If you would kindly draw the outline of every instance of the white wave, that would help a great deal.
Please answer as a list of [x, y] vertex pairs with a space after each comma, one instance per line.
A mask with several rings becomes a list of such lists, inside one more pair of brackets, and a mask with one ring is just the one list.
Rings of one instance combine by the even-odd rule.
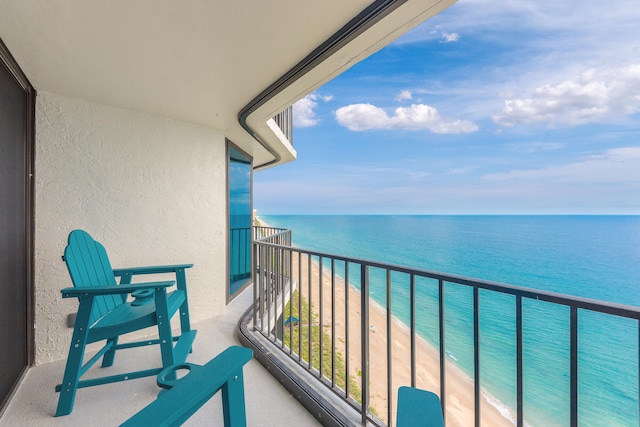
[[445, 351], [446, 353], [453, 361], [457, 362], [458, 360], [452, 352], [448, 350]]
[[[505, 418], [515, 425], [517, 425], [517, 415], [515, 411], [511, 408], [495, 397], [483, 388], [481, 393], [484, 399], [492, 406]], [[525, 421], [523, 426], [530, 427], [534, 427]]]
[[482, 390], [482, 395], [487, 402], [492, 406], [497, 409], [500, 414], [511, 422], [516, 426], [517, 418], [516, 413], [509, 407], [485, 390]]

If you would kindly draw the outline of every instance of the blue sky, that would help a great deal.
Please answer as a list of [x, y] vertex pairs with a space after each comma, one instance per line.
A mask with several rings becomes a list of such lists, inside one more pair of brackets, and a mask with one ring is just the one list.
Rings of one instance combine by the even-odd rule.
[[597, 1], [535, 0], [462, 0], [296, 103], [294, 107], [294, 140], [298, 161], [254, 173], [254, 208], [264, 214], [640, 214], [640, 3], [636, 0]]

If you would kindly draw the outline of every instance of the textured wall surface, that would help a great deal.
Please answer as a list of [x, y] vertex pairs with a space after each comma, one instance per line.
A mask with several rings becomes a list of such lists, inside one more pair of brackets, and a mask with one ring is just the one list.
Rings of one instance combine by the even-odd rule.
[[36, 212], [35, 250], [36, 324], [36, 364], [66, 358], [71, 332], [66, 326], [66, 317], [77, 310], [77, 299], [61, 299], [60, 289], [72, 285], [61, 258], [69, 231], [78, 228], [84, 229], [105, 245], [114, 267], [184, 263], [195, 264], [187, 273], [192, 322], [212, 317], [224, 312], [226, 285], [226, 171], [225, 140], [222, 132], [173, 120], [100, 105], [40, 91], [37, 100], [36, 125]]

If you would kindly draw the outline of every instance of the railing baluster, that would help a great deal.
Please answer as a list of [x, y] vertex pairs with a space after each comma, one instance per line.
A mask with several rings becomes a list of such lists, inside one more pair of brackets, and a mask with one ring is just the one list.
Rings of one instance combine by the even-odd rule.
[[302, 253], [298, 251], [298, 308], [297, 312], [299, 317], [298, 322], [298, 361], [300, 362], [302, 359], [302, 304]]
[[524, 423], [523, 380], [523, 338], [522, 315], [522, 297], [518, 295], [516, 298], [516, 379], [517, 401], [516, 405], [517, 419], [517, 427], [523, 427]]
[[411, 372], [410, 376], [411, 380], [411, 387], [416, 387], [416, 349], [415, 340], [416, 332], [415, 309], [416, 311], [415, 302], [415, 276], [411, 274], [410, 279], [410, 366]]
[[271, 268], [273, 259], [273, 254], [274, 248], [270, 247], [268, 251], [267, 258], [267, 264], [268, 266], [267, 271], [268, 273], [267, 282], [267, 335], [271, 340], [271, 330], [272, 332], [271, 323], [271, 310], [273, 298], [273, 272]]
[[318, 269], [319, 267], [319, 304], [318, 302], [319, 310], [319, 324], [318, 328], [319, 334], [318, 333], [319, 345], [319, 372], [318, 374], [319, 378], [323, 378], [323, 319], [324, 321], [323, 312], [323, 307], [324, 303], [323, 298], [323, 257], [320, 255]]
[[369, 268], [366, 264], [361, 264], [361, 362], [362, 378], [361, 388], [362, 396], [362, 424], [366, 425], [369, 407], [369, 305], [368, 301], [369, 297]]
[[273, 293], [273, 287], [274, 277], [272, 265], [273, 261], [273, 254], [274, 248], [270, 247], [269, 252], [267, 256], [267, 271], [269, 275], [267, 278], [267, 334], [269, 337], [269, 339], [273, 341], [273, 337], [271, 325], [271, 308], [275, 303], [275, 296]]
[[312, 362], [313, 358], [312, 353], [312, 323], [313, 319], [312, 312], [312, 264], [311, 255], [308, 255], [307, 259], [308, 263], [307, 267], [308, 271], [308, 320], [307, 324], [308, 342], [308, 358], [309, 370], [313, 369], [312, 368]]
[[335, 258], [331, 258], [331, 346], [332, 350], [331, 355], [331, 381], [332, 387], [335, 387], [335, 355], [336, 351], [335, 328], [335, 266]]
[[393, 345], [392, 336], [392, 316], [391, 293], [391, 270], [387, 269], [386, 272], [386, 296], [387, 306], [386, 304], [387, 311], [386, 316], [387, 338], [387, 415], [387, 424], [392, 427], [394, 423], [392, 418], [393, 410], [393, 383], [392, 378], [393, 368], [392, 349]]
[[445, 349], [445, 317], [444, 294], [444, 283], [442, 279], [438, 280], [439, 290], [439, 342], [440, 346], [439, 350], [440, 354], [440, 394], [442, 410], [446, 421], [446, 382]]
[[350, 283], [349, 274], [349, 263], [345, 260], [345, 280], [344, 284], [345, 290], [345, 377], [347, 378], [345, 386], [345, 398], [348, 399], [350, 394], [349, 386], [350, 366], [349, 359], [350, 361], [349, 352], [349, 315], [350, 317], [349, 306]]
[[473, 290], [474, 316], [474, 396], [475, 418], [475, 426], [480, 427], [481, 411], [481, 403], [480, 396], [481, 398], [480, 369], [480, 332], [479, 323], [480, 321], [479, 316], [480, 312], [479, 303], [479, 289], [474, 287]]
[[293, 330], [294, 326], [293, 317], [293, 303], [294, 285], [294, 281], [292, 268], [293, 264], [293, 250], [288, 250], [289, 255], [288, 260], [289, 266], [288, 270], [289, 284], [289, 314], [290, 318], [289, 325], [289, 354], [291, 355], [293, 351]]
[[260, 256], [261, 256], [260, 279], [260, 287], [259, 291], [260, 295], [260, 329], [262, 334], [264, 334], [264, 320], [266, 305], [266, 299], [265, 289], [267, 285], [266, 280], [266, 254], [269, 248], [262, 248]]
[[[253, 285], [253, 326], [254, 330], [257, 329], [257, 319], [258, 307], [255, 306], [258, 302], [258, 289], [260, 281], [260, 272], [254, 268], [252, 268], [253, 280], [252, 279]], [[260, 247], [259, 245], [254, 245], [253, 248], [254, 260], [259, 260]], [[255, 262], [258, 264], [260, 262]]]
[[285, 276], [284, 265], [284, 254], [283, 249], [279, 248], [277, 252], [276, 263], [278, 270], [278, 289], [280, 293], [281, 298], [281, 309], [280, 322], [282, 338], [281, 339], [281, 348], [285, 348], [285, 323], [285, 303], [284, 280]]
[[575, 307], [570, 307], [570, 357], [571, 361], [570, 372], [570, 393], [571, 415], [571, 427], [578, 427], [578, 309]]
[[276, 123], [280, 129], [291, 145], [293, 145], [293, 139], [292, 141], [293, 131], [293, 120], [292, 105], [281, 112], [275, 115], [273, 119]]
[[[241, 249], [237, 251], [237, 261], [235, 265], [237, 270], [235, 274], [239, 275], [242, 263], [242, 255], [243, 251]], [[241, 234], [242, 236], [242, 230], [238, 230], [237, 234], [236, 232], [238, 243], [238, 248], [241, 248], [242, 243], [242, 239]]]

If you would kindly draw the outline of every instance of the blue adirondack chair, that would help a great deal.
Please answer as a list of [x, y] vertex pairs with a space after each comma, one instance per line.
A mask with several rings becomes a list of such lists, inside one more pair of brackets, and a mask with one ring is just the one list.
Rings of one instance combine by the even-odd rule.
[[444, 422], [441, 404], [438, 396], [431, 392], [410, 387], [403, 386], [398, 389], [398, 404], [396, 422], [396, 427], [444, 427]]
[[[232, 346], [227, 349], [203, 366], [188, 364], [175, 365], [165, 369], [158, 375], [157, 383], [163, 389], [156, 400], [151, 403], [120, 426], [123, 427], [173, 427], [180, 426], [213, 396], [219, 391], [223, 391], [221, 397], [225, 427], [246, 427], [247, 422], [246, 417], [244, 393], [243, 367], [253, 356], [252, 350], [236, 346]], [[187, 370], [188, 374], [182, 378], [169, 380], [168, 377], [175, 374], [179, 370]]]
[[[71, 414], [77, 389], [92, 386], [155, 375], [164, 368], [184, 362], [191, 349], [196, 332], [190, 328], [185, 270], [193, 264], [113, 269], [103, 246], [83, 230], [74, 230], [69, 235], [63, 258], [66, 264], [74, 286], [61, 290], [63, 298], [78, 298], [79, 306], [62, 383], [55, 388], [60, 393], [56, 416]], [[162, 366], [150, 369], [84, 380], [80, 380], [83, 374], [102, 357], [102, 367], [113, 366], [116, 351], [158, 343], [161, 352]], [[158, 339], [118, 344], [118, 336], [157, 325]], [[176, 280], [132, 284], [133, 275], [173, 273]], [[105, 345], [85, 363], [84, 356], [86, 344], [107, 340]], [[170, 321], [173, 315], [179, 311], [181, 335], [173, 338]], [[171, 292], [167, 290], [175, 284], [177, 289]], [[120, 282], [116, 284], [116, 277], [120, 277]]]

